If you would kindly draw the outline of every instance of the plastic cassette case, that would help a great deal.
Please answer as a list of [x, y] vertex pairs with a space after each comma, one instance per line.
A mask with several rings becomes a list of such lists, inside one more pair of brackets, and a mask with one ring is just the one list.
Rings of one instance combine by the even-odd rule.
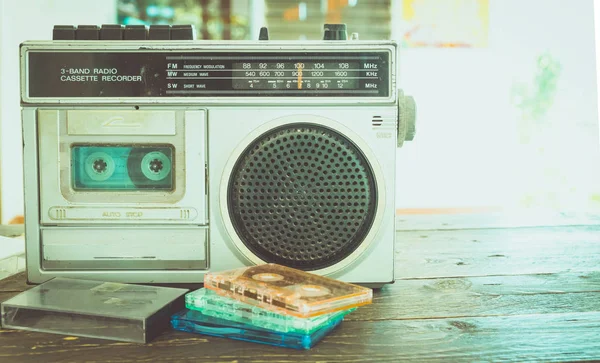
[[343, 315], [331, 320], [321, 328], [310, 334], [290, 333], [283, 333], [271, 330], [259, 328], [254, 326], [230, 321], [205, 315], [199, 311], [186, 309], [172, 316], [171, 323], [173, 328], [177, 330], [213, 336], [258, 343], [266, 344], [283, 347], [299, 349], [310, 349], [315, 345], [337, 326], [343, 319]]
[[354, 308], [310, 318], [300, 318], [288, 315], [284, 315], [226, 297], [221, 296], [212, 290], [203, 288], [186, 294], [185, 301], [188, 309], [201, 311], [205, 315], [272, 330], [285, 333], [290, 332], [305, 334], [310, 334], [340, 317], [343, 317], [357, 308]]
[[3, 328], [17, 329], [141, 343], [146, 343], [168, 328], [170, 315], [181, 308], [183, 304], [183, 295], [188, 291], [184, 289], [147, 286], [63, 278], [55, 278], [47, 282], [22, 293], [1, 304], [1, 320]]
[[265, 264], [220, 272], [206, 274], [204, 279], [205, 287], [213, 290], [221, 295], [229, 297], [279, 313], [304, 318], [317, 316], [372, 303], [372, 290], [370, 289], [276, 264]]

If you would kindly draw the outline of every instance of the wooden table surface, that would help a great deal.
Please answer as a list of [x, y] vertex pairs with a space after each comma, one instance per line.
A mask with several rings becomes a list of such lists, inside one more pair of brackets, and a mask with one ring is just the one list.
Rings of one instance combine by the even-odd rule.
[[[317, 361], [322, 362], [397, 362], [401, 360], [434, 361], [570, 361], [600, 359], [600, 225], [537, 228], [407, 231], [398, 232], [396, 253], [398, 282], [375, 292], [373, 304], [360, 308], [349, 316], [341, 325], [311, 350], [301, 351], [172, 331], [167, 331], [147, 345], [11, 330], [0, 330], [0, 362], [101, 361], [107, 362], [148, 361], [264, 362], [268, 361], [291, 362]], [[0, 302], [27, 289], [24, 273], [0, 281]]]

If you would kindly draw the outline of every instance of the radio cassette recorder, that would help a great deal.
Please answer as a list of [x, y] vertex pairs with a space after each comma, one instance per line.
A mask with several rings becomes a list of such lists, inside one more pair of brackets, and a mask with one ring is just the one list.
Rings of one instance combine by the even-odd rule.
[[323, 41], [270, 41], [265, 27], [258, 41], [218, 42], [194, 40], [192, 26], [55, 26], [53, 41], [32, 41], [21, 44], [21, 90], [24, 149], [27, 272], [29, 281], [37, 284], [56, 276], [134, 283], [202, 283], [205, 273], [264, 263], [275, 263], [358, 284], [376, 287], [394, 281], [396, 149], [415, 134], [415, 107], [413, 99], [396, 88], [397, 48], [395, 42], [347, 40], [345, 24], [326, 25]]

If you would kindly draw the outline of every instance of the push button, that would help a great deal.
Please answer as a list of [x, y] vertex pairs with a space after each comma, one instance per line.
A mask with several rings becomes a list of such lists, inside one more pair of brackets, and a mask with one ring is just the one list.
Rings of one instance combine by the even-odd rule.
[[152, 25], [148, 26], [144, 25], [130, 25], [104, 24], [100, 27], [95, 25], [81, 25], [77, 26], [69, 25], [54, 25], [52, 40], [196, 40], [196, 33], [193, 25]]
[[110, 24], [106, 24], [101, 26], [100, 33], [100, 40], [122, 40], [123, 38], [123, 26], [121, 25]]
[[171, 39], [174, 40], [194, 40], [195, 38], [195, 30], [193, 26], [191, 25], [173, 25], [171, 28]]
[[52, 39], [55, 40], [75, 40], [75, 27], [71, 25], [55, 25], [53, 29], [53, 35]]
[[98, 40], [99, 38], [99, 27], [95, 25], [79, 25], [75, 31], [75, 36], [76, 40]]
[[127, 25], [124, 31], [124, 35], [123, 39], [126, 40], [146, 40], [147, 38], [147, 29], [145, 25]]
[[150, 25], [149, 30], [148, 39], [151, 40], [170, 40], [171, 38], [171, 27], [168, 25]]

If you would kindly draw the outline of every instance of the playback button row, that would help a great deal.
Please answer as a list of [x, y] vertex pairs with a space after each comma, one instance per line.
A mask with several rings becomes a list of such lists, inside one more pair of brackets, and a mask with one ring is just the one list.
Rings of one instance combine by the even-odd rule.
[[193, 25], [152, 25], [148, 26], [144, 25], [121, 25], [107, 24], [100, 27], [96, 25], [81, 25], [77, 26], [69, 25], [56, 25], [53, 29], [53, 40], [195, 40], [195, 30]]

